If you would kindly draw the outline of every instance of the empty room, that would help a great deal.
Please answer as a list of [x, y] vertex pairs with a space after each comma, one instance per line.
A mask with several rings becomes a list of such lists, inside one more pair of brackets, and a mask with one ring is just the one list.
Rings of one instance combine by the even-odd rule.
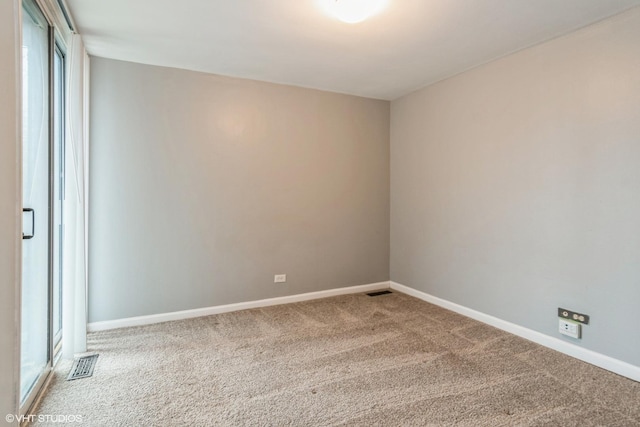
[[640, 426], [640, 0], [241, 0], [1, 0], [0, 13], [0, 424], [28, 426]]

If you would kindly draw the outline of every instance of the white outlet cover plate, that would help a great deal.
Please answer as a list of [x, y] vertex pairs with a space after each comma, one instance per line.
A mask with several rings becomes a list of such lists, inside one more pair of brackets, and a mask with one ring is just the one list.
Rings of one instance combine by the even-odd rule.
[[279, 274], [274, 276], [274, 283], [282, 283], [286, 282], [286, 274]]
[[575, 322], [561, 318], [559, 318], [559, 332], [564, 335], [574, 338], [579, 339], [581, 336], [581, 325]]

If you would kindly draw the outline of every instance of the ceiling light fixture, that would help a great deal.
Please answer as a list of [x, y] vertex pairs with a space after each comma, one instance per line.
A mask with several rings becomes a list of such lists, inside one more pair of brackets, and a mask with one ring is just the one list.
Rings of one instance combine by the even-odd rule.
[[386, 6], [387, 0], [318, 0], [318, 3], [325, 12], [344, 22], [352, 24], [359, 23], [381, 11]]

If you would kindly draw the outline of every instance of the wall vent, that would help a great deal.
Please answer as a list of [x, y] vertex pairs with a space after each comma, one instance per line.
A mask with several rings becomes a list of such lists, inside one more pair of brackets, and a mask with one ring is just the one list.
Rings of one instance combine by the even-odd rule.
[[392, 292], [388, 290], [382, 290], [384, 291], [379, 291], [368, 293], [366, 294], [371, 297], [383, 295], [387, 294], [391, 294]]

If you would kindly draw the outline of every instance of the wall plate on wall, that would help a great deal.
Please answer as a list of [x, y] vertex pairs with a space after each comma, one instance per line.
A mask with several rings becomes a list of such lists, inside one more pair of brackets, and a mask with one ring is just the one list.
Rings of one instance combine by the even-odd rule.
[[559, 318], [559, 332], [564, 335], [574, 338], [579, 339], [581, 338], [581, 324], [574, 322], [570, 320], [566, 320], [562, 318]]
[[569, 310], [561, 308], [558, 308], [558, 317], [587, 325], [589, 324], [589, 315], [579, 313]]

